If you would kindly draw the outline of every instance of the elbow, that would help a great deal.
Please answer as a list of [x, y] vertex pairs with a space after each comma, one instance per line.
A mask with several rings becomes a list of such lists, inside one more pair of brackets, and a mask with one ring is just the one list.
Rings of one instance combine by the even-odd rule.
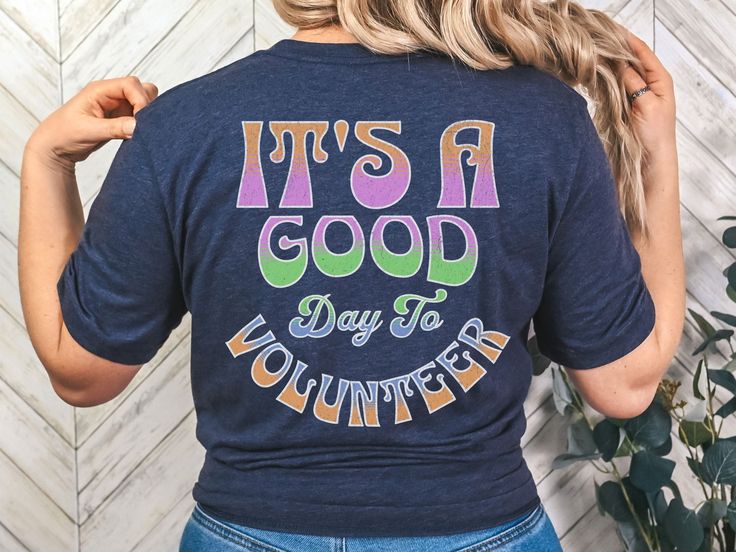
[[607, 417], [618, 419], [632, 419], [644, 413], [654, 400], [660, 384], [662, 371], [656, 370], [650, 378], [633, 383], [609, 388], [604, 396], [598, 397], [596, 401], [589, 401], [590, 406]]
[[70, 405], [76, 407], [89, 407], [98, 405], [100, 402], [95, 400], [86, 389], [78, 389], [67, 387], [53, 378], [51, 378], [51, 384], [56, 394], [61, 400]]
[[89, 407], [101, 404], [105, 400], [100, 400], [94, 390], [87, 381], [82, 378], [69, 377], [66, 371], [60, 369], [58, 366], [54, 367], [44, 363], [52, 387], [57, 396], [63, 401], [68, 404], [75, 407]]
[[605, 416], [611, 418], [625, 420], [635, 418], [645, 412], [654, 400], [658, 386], [652, 387], [644, 388], [633, 391], [628, 391], [625, 397], [607, 401], [603, 401], [599, 404], [590, 404], [594, 409]]

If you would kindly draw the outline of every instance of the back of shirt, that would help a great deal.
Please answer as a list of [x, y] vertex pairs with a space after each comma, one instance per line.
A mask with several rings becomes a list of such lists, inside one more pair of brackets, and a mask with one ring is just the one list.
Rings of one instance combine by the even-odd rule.
[[206, 510], [236, 522], [267, 529], [339, 536], [431, 535], [476, 530], [515, 518], [539, 503], [533, 478], [522, 457], [520, 440], [527, 426], [523, 407], [533, 370], [526, 344], [532, 319], [542, 353], [571, 368], [587, 369], [618, 359], [646, 339], [654, 325], [654, 306], [619, 209], [611, 171], [582, 96], [552, 76], [525, 65], [501, 71], [476, 71], [436, 55], [381, 56], [357, 44], [319, 44], [288, 39], [166, 92], [139, 113], [134, 137], [122, 143], [91, 211], [84, 234], [57, 285], [69, 332], [88, 350], [117, 362], [136, 364], [150, 360], [188, 309], [192, 316], [191, 382], [197, 417], [197, 436], [208, 452], [192, 495]]

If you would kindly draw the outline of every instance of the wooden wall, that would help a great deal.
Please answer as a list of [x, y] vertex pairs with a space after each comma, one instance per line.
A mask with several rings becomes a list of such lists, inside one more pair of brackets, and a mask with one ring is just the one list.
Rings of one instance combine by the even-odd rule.
[[[194, 436], [195, 421], [188, 377], [189, 314], [153, 361], [143, 368], [123, 394], [108, 404], [88, 409], [74, 409], [56, 397], [25, 333], [17, 286], [17, 239], [20, 163], [24, 144], [36, 124], [90, 80], [133, 74], [156, 83], [161, 91], [234, 61], [291, 33], [264, 0], [0, 0], [0, 550], [71, 551], [175, 550], [183, 525], [193, 505], [190, 493], [204, 455]], [[688, 267], [688, 306], [702, 312], [732, 308], [725, 296], [721, 270], [735, 259], [718, 241], [725, 224], [716, 217], [736, 213], [736, 79], [736, 0], [587, 0], [584, 4], [608, 11], [651, 44], [676, 78], [682, 184], [682, 218]], [[613, 551], [621, 549], [609, 518], [600, 517], [594, 504], [593, 478], [601, 476], [587, 463], [552, 472], [550, 462], [566, 446], [563, 421], [554, 414], [549, 376], [536, 379], [525, 405], [529, 424], [524, 440], [526, 457], [566, 551]], [[78, 167], [78, 179], [86, 210], [90, 206], [116, 150], [118, 142], [107, 145]], [[671, 374], [689, 378], [697, 335], [689, 321], [679, 354], [671, 369]], [[682, 463], [676, 470], [680, 484], [694, 496], [697, 490]]]

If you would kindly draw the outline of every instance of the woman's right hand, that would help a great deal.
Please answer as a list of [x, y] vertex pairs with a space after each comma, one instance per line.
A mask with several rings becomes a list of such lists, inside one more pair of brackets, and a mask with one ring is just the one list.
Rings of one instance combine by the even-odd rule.
[[93, 152], [112, 139], [126, 139], [132, 137], [137, 112], [155, 99], [158, 94], [158, 88], [152, 83], [142, 83], [135, 75], [96, 81], [90, 83], [45, 119], [32, 134], [26, 145], [26, 150], [32, 151], [52, 167], [58, 167], [73, 173], [75, 163], [84, 160]]
[[641, 76], [630, 64], [623, 72], [624, 87], [629, 95], [648, 85], [651, 91], [638, 96], [632, 103], [632, 120], [641, 139], [650, 163], [658, 161], [671, 162], [676, 155], [676, 118], [675, 95], [673, 79], [660, 60], [646, 43], [626, 28], [628, 42], [641, 63], [645, 74]]

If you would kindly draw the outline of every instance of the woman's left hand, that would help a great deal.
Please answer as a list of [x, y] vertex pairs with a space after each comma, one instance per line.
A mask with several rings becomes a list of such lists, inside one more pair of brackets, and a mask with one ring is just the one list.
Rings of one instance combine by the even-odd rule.
[[136, 76], [130, 76], [90, 82], [78, 93], [50, 115], [37, 127], [25, 147], [40, 156], [55, 167], [72, 171], [75, 163], [84, 160], [93, 152], [112, 139], [126, 139], [132, 136], [135, 125], [135, 114], [157, 97], [158, 89], [153, 83], [143, 83]]

